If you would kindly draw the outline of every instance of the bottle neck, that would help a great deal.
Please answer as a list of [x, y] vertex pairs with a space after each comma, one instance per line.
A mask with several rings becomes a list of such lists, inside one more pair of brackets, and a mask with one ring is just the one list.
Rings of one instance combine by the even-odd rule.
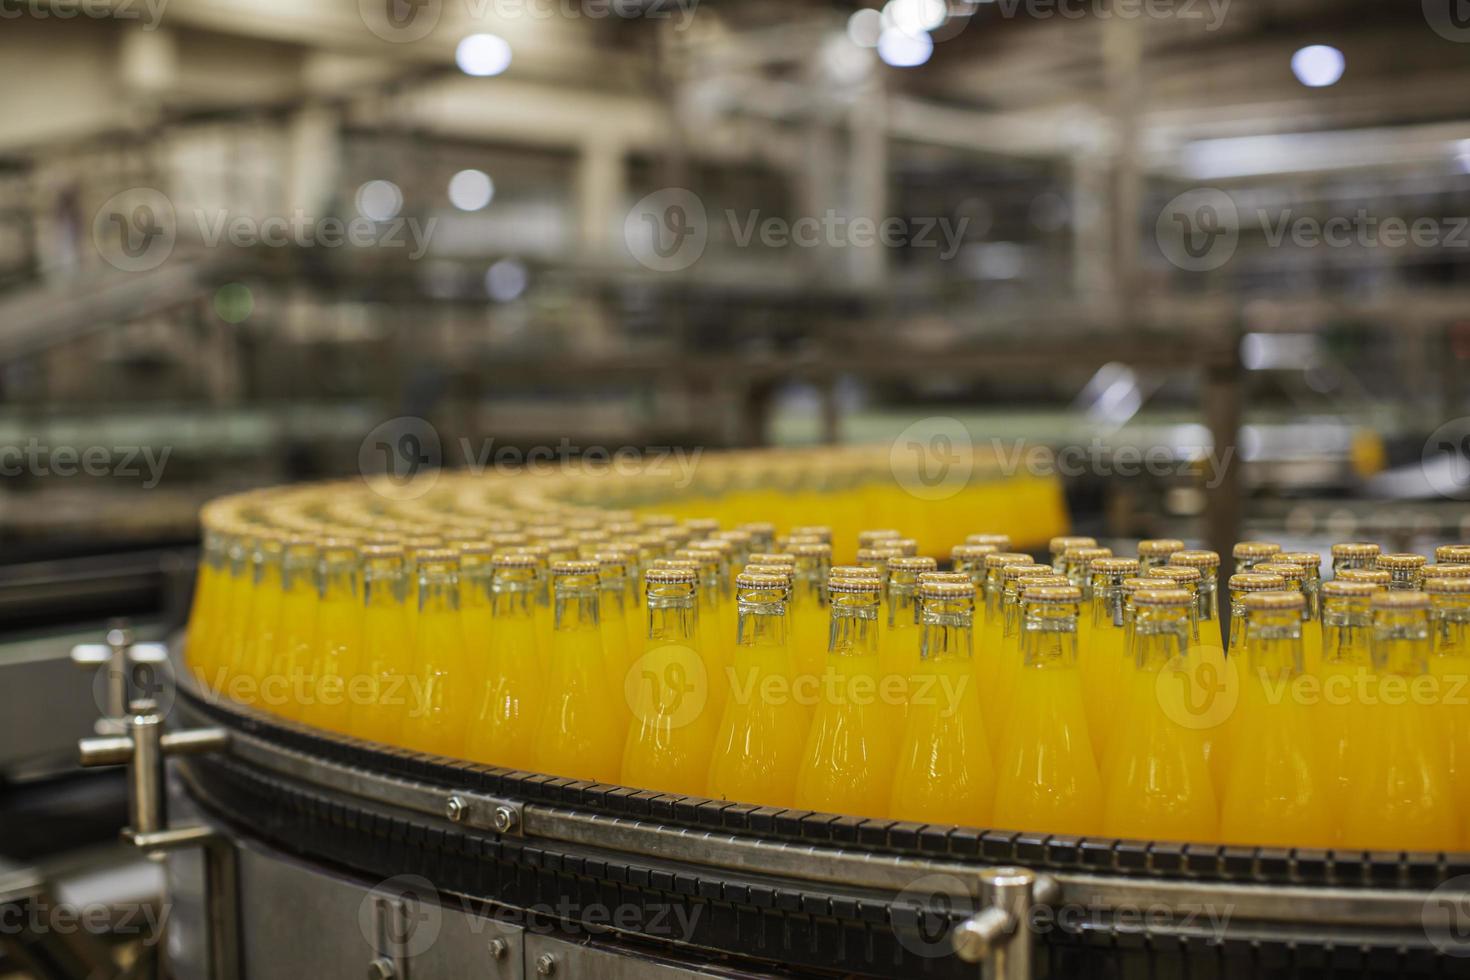
[[831, 597], [831, 617], [829, 639], [829, 654], [836, 656], [857, 656], [876, 655], [878, 646], [878, 596], [874, 594], [849, 595], [843, 594]]
[[1464, 656], [1470, 653], [1470, 596], [1458, 595], [1436, 595], [1431, 597], [1430, 619], [1432, 635], [1432, 653], [1436, 655], [1451, 655]]
[[1300, 674], [1303, 666], [1302, 623], [1299, 613], [1294, 610], [1259, 610], [1247, 615], [1245, 630], [1245, 651], [1249, 670], [1263, 677], [1290, 678]]
[[763, 592], [741, 593], [738, 602], [737, 645], [742, 648], [781, 648], [787, 646], [787, 604], [782, 593]]
[[491, 584], [492, 614], [498, 618], [508, 617], [533, 618], [537, 607], [540, 586], [535, 569], [503, 569], [494, 572]]
[[917, 577], [906, 572], [903, 576], [895, 575], [890, 581], [887, 596], [887, 625], [891, 628], [909, 628], [919, 625], [919, 603]]
[[1367, 667], [1371, 664], [1371, 646], [1372, 620], [1367, 599], [1329, 598], [1323, 603], [1322, 616], [1323, 638], [1323, 659], [1326, 663]]
[[361, 568], [353, 553], [349, 550], [341, 552], [329, 552], [323, 556], [318, 575], [320, 595], [323, 601], [344, 600], [355, 602], [359, 600], [362, 586]]
[[1075, 667], [1077, 663], [1077, 606], [1066, 603], [1052, 603], [1032, 602], [1023, 604], [1021, 643], [1022, 660], [1026, 667], [1045, 669], [1062, 669]]
[[651, 644], [680, 644], [693, 647], [697, 638], [699, 601], [693, 585], [671, 585], [667, 586], [650, 586], [646, 599], [647, 630], [645, 635]]
[[1219, 620], [1218, 601], [1218, 585], [1217, 572], [1212, 569], [1201, 569], [1201, 577], [1195, 591], [1195, 615], [1196, 623], [1215, 622]]
[[363, 572], [363, 589], [365, 606], [383, 608], [401, 605], [406, 601], [408, 580], [403, 559], [399, 558], [365, 560]]
[[1139, 671], [1157, 672], [1172, 662], [1177, 662], [1186, 655], [1192, 632], [1190, 611], [1186, 607], [1164, 606], [1134, 607], [1131, 642], [1131, 661]]
[[1423, 674], [1427, 669], [1429, 653], [1429, 638], [1428, 619], [1423, 610], [1388, 610], [1374, 613], [1372, 632], [1372, 658], [1375, 669], [1382, 673], [1415, 676]]
[[435, 563], [421, 565], [418, 571], [418, 607], [420, 614], [445, 613], [453, 613], [459, 611], [459, 579], [457, 570], [451, 565]]
[[1094, 577], [1091, 604], [1091, 613], [1093, 624], [1100, 626], [1124, 627], [1125, 615], [1124, 611], [1126, 594], [1122, 584], [1122, 577], [1099, 574]]
[[592, 576], [568, 576], [554, 583], [554, 630], [563, 632], [599, 629], [599, 597], [596, 578]]
[[920, 647], [921, 660], [928, 662], [951, 660], [970, 661], [973, 657], [973, 601], [931, 601], [923, 605], [921, 620], [922, 628]]
[[493, 567], [487, 555], [461, 555], [460, 566], [460, 600], [462, 609], [483, 608], [491, 606], [493, 586]]

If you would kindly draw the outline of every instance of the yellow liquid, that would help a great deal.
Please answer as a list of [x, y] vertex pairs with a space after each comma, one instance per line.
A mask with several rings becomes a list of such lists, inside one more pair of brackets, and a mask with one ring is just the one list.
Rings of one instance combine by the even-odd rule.
[[1116, 710], [1122, 693], [1125, 654], [1123, 629], [1108, 623], [1093, 624], [1079, 638], [1079, 655], [1090, 734], [1100, 768], [1108, 755], [1108, 748], [1112, 738], [1114, 726], [1129, 721]]
[[1123, 838], [1183, 841], [1216, 841], [1218, 826], [1216, 799], [1199, 732], [1174, 722], [1163, 712], [1158, 693], [1159, 675], [1155, 671], [1130, 669], [1118, 688], [1124, 710], [1110, 739], [1102, 833]]
[[1002, 677], [1002, 614], [998, 609], [993, 616], [984, 613], [985, 594], [983, 588], [977, 590], [974, 662], [974, 668], [989, 745], [1000, 746], [1001, 730], [1000, 719], [1004, 712], [1001, 689]]
[[957, 657], [922, 664], [916, 669], [926, 683], [916, 684], [900, 744], [887, 816], [896, 819], [983, 827], [989, 825], [994, 801], [996, 779], [973, 668], [968, 658]]
[[219, 666], [215, 653], [217, 636], [222, 625], [220, 605], [225, 573], [211, 563], [209, 556], [205, 554], [200, 561], [188, 624], [186, 647], [190, 668], [200, 686], [209, 691], [214, 684]]
[[315, 678], [313, 687], [316, 703], [311, 719], [312, 723], [336, 732], [348, 732], [353, 700], [361, 698], [366, 689], [362, 665], [362, 631], [364, 611], [360, 599], [349, 590], [341, 590], [335, 593], [329, 592], [321, 601], [318, 613], [317, 646], [308, 673]]
[[248, 702], [275, 711], [288, 693], [284, 680], [272, 674], [281, 623], [281, 612], [283, 593], [279, 567], [269, 563], [263, 568], [251, 591], [249, 602], [249, 622], [246, 630], [245, 673], [252, 683], [241, 688]]
[[995, 827], [1063, 834], [1091, 834], [1100, 830], [1102, 814], [1102, 792], [1084, 709], [1080, 674], [1075, 668], [1060, 666], [1022, 667], [1017, 668], [1013, 704], [1006, 725], [1006, 738], [1000, 759], [993, 820]]
[[416, 619], [413, 649], [413, 683], [409, 708], [403, 719], [402, 738], [405, 745], [418, 750], [448, 756], [459, 756], [463, 753], [464, 737], [469, 721], [469, 694], [465, 673], [464, 637], [458, 610], [452, 607], [421, 609]]
[[1323, 644], [1323, 628], [1320, 619], [1312, 618], [1304, 621], [1302, 625], [1303, 652], [1304, 658], [1304, 670], [1308, 673], [1315, 673], [1321, 662], [1321, 655]]
[[706, 792], [709, 797], [769, 806], [788, 807], [794, 806], [796, 782], [809, 725], [809, 713], [793, 694], [790, 650], [784, 647], [737, 648], [729, 698], [714, 742]]
[[793, 601], [792, 624], [793, 658], [797, 674], [812, 678], [820, 678], [825, 668], [830, 613], [828, 609], [820, 605], [814, 597]]
[[796, 789], [796, 807], [816, 811], [875, 817], [885, 816], [889, 805], [897, 741], [877, 696], [878, 656], [874, 655], [840, 655], [828, 657], [828, 666], [822, 677], [821, 692], [806, 743]]
[[357, 737], [393, 745], [398, 740], [411, 702], [410, 672], [412, 633], [407, 607], [401, 600], [367, 604], [363, 613], [361, 670], [368, 683], [362, 699], [354, 698], [349, 720], [350, 732]]
[[[896, 733], [903, 733], [908, 709], [908, 702], [917, 686], [917, 679], [920, 673], [920, 647], [922, 630], [916, 622], [902, 622], [890, 627], [885, 622], [880, 637], [879, 651], [880, 665], [879, 681], [884, 694], [882, 699], [888, 727]], [[973, 673], [973, 668], [967, 659], [963, 665]]]
[[1454, 653], [1434, 656], [1429, 662], [1430, 672], [1436, 682], [1433, 688], [1434, 713], [1438, 716], [1439, 729], [1444, 742], [1448, 770], [1454, 789], [1457, 807], [1462, 814], [1470, 816], [1470, 656]]
[[535, 768], [541, 772], [576, 779], [608, 783], [618, 782], [622, 744], [619, 738], [621, 723], [616, 702], [618, 690], [608, 683], [599, 629], [585, 628], [551, 631], [551, 660], [546, 706], [537, 731], [534, 749]]
[[283, 697], [266, 706], [280, 715], [295, 720], [303, 720], [309, 717], [315, 706], [312, 680], [309, 671], [316, 643], [316, 618], [319, 596], [310, 576], [298, 574], [282, 598], [280, 610], [281, 633], [273, 655], [271, 673], [282, 685]]
[[247, 633], [251, 619], [253, 593], [248, 564], [242, 569], [230, 572], [225, 582], [223, 632], [215, 641], [215, 656], [218, 666], [212, 679], [220, 685], [222, 692], [228, 696], [248, 703], [253, 700], [249, 691], [249, 684], [244, 682], [249, 672]]
[[1335, 837], [1331, 818], [1328, 768], [1321, 762], [1308, 705], [1295, 695], [1284, 675], [1264, 676], [1256, 669], [1241, 670], [1240, 699], [1236, 708], [1244, 724], [1230, 728], [1230, 764], [1225, 774], [1219, 835], [1224, 843], [1241, 845], [1330, 847]]
[[709, 660], [686, 645], [660, 643], [645, 651], [626, 683], [633, 715], [621, 761], [621, 775], [623, 784], [672, 794], [703, 795], [707, 785], [719, 714], [710, 695], [716, 684]]
[[1339, 845], [1359, 849], [1402, 850], [1457, 850], [1464, 839], [1444, 754], [1436, 746], [1438, 732], [1432, 706], [1384, 703], [1386, 694], [1363, 706], [1364, 728], [1352, 731], [1348, 751], [1353, 766], [1348, 806], [1340, 813], [1341, 827]]
[[1350, 747], [1354, 731], [1363, 731], [1370, 722], [1361, 694], [1373, 674], [1368, 667], [1348, 663], [1324, 662], [1319, 659], [1316, 675], [1322, 682], [1320, 706], [1313, 710], [1313, 725], [1319, 756], [1327, 776], [1327, 796], [1334, 813], [1339, 813], [1349, 804], [1351, 785], [1355, 775], [1355, 766]]
[[546, 680], [533, 616], [506, 615], [495, 624], [486, 660], [483, 682], [478, 685], [479, 701], [473, 722], [466, 736], [466, 756], [477, 762], [528, 771], [535, 766], [535, 747], [547, 696]]

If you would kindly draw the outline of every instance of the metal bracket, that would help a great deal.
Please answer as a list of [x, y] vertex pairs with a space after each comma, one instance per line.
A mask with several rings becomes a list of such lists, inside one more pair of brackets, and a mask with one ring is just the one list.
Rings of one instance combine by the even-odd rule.
[[405, 948], [406, 939], [411, 934], [407, 907], [404, 899], [377, 895], [373, 897], [374, 907], [374, 948], [378, 955], [368, 963], [367, 980], [409, 980], [409, 960]]
[[141, 667], [163, 670], [168, 661], [167, 647], [159, 643], [135, 643], [132, 632], [123, 621], [109, 627], [104, 644], [78, 644], [71, 649], [70, 658], [75, 665], [84, 670], [94, 671], [103, 666], [107, 667], [106, 703], [103, 707], [104, 715], [96, 722], [95, 731], [100, 735], [114, 735], [125, 731], [133, 673]]
[[980, 871], [982, 908], [978, 913], [955, 928], [954, 936], [955, 952], [963, 961], [982, 964], [982, 975], [989, 980], [1031, 980], [1034, 939], [1030, 924], [1032, 906], [1052, 904], [1061, 890], [1054, 878], [1017, 867], [995, 867]]
[[[124, 765], [128, 767], [129, 823], [123, 836], [150, 857], [184, 847], [201, 846], [205, 857], [205, 880], [210, 928], [211, 976], [216, 980], [233, 980], [239, 973], [236, 853], [230, 840], [207, 826], [168, 827], [165, 798], [165, 763], [168, 756], [206, 753], [224, 749], [228, 742], [227, 731], [215, 727], [163, 733], [163, 720], [154, 701], [144, 699], [132, 702], [123, 723], [124, 734], [81, 739], [79, 743], [80, 764], [85, 767]], [[127, 644], [118, 644], [112, 648], [127, 650]], [[126, 653], [114, 657], [126, 662]]]

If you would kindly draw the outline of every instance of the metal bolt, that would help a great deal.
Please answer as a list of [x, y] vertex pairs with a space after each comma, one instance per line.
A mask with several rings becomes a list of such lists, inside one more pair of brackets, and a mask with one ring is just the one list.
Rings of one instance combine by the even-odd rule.
[[554, 956], [549, 953], [543, 953], [538, 958], [536, 962], [536, 971], [538, 975], [546, 977], [554, 975], [556, 968], [557, 962]]
[[455, 794], [448, 799], [445, 812], [448, 819], [452, 822], [458, 823], [463, 821], [469, 809], [469, 805], [465, 799]]
[[508, 953], [509, 949], [508, 943], [502, 938], [493, 938], [488, 944], [488, 948], [490, 955], [493, 960], [501, 960], [505, 958]]
[[997, 947], [1004, 945], [1014, 932], [1016, 922], [1010, 914], [996, 906], [982, 910], [974, 916], [955, 927], [952, 941], [957, 956], [964, 962], [977, 963], [989, 959]]
[[493, 822], [495, 830], [502, 834], [513, 833], [519, 826], [519, 816], [511, 806], [501, 805], [495, 808]]
[[379, 957], [369, 962], [367, 972], [368, 980], [396, 980], [396, 970], [391, 960], [384, 957]]

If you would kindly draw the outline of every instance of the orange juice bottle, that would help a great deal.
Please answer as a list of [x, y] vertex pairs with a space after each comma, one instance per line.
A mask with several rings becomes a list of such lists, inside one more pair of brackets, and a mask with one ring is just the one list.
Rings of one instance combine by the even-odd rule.
[[1319, 753], [1314, 723], [1314, 702], [1309, 704], [1297, 682], [1303, 673], [1302, 628], [1303, 594], [1295, 591], [1256, 591], [1243, 597], [1247, 619], [1244, 637], [1243, 664], [1239, 664], [1240, 696], [1227, 735], [1230, 740], [1230, 766], [1225, 775], [1220, 824], [1221, 839], [1228, 844], [1289, 847], [1294, 846], [1330, 847], [1334, 837], [1329, 794], [1330, 775]]
[[1320, 651], [1321, 638], [1320, 625], [1312, 615], [1313, 603], [1308, 594], [1308, 570], [1304, 563], [1286, 560], [1279, 553], [1270, 560], [1257, 563], [1253, 568], [1254, 572], [1279, 575], [1285, 581], [1285, 590], [1302, 593], [1304, 602], [1301, 612], [1304, 661], [1303, 670], [1307, 673], [1314, 673], [1317, 655]]
[[704, 612], [699, 600], [697, 573], [690, 568], [654, 568], [645, 575], [647, 628], [641, 653], [622, 685], [633, 716], [621, 754], [621, 777], [623, 784], [672, 794], [702, 795], [706, 788], [719, 715], [711, 694], [717, 682], [718, 661], [706, 651], [699, 621]]
[[[478, 687], [474, 718], [466, 738], [466, 756], [476, 762], [530, 771], [535, 763], [535, 745], [547, 698], [545, 645], [538, 633], [535, 616], [540, 593], [539, 564], [533, 555], [503, 552], [493, 556], [490, 589], [491, 626], [482, 683]], [[614, 688], [608, 696], [618, 696]]]
[[1235, 573], [1250, 572], [1257, 564], [1273, 561], [1282, 550], [1280, 545], [1273, 542], [1249, 540], [1237, 542], [1232, 549]]
[[540, 718], [534, 750], [534, 764], [537, 771], [577, 779], [616, 783], [620, 768], [622, 719], [616, 700], [619, 691], [615, 679], [608, 677], [599, 618], [600, 591], [597, 562], [562, 559], [550, 566], [554, 599], [554, 624], [550, 639], [550, 659], [545, 707]]
[[1195, 568], [1201, 575], [1195, 590], [1194, 633], [1191, 642], [1192, 657], [1203, 651], [1223, 655], [1225, 644], [1225, 634], [1221, 624], [1218, 605], [1218, 575], [1220, 564], [1220, 554], [1209, 550], [1186, 550], [1173, 553], [1168, 560], [1168, 565]]
[[827, 663], [822, 679], [821, 695], [806, 742], [796, 788], [795, 804], [797, 808], [872, 817], [884, 817], [888, 808], [896, 749], [896, 734], [890, 729], [878, 695], [878, 616], [882, 584], [874, 578], [832, 578], [828, 584], [831, 618]]
[[915, 686], [900, 744], [887, 816], [920, 822], [988, 826], [993, 806], [996, 780], [973, 668], [973, 618], [975, 595], [972, 583], [925, 582], [921, 587], [921, 653], [917, 672], [929, 683]]
[[975, 657], [976, 675], [981, 694], [983, 711], [991, 744], [997, 747], [1003, 709], [1000, 690], [1000, 681], [1003, 670], [1004, 608], [1004, 572], [1007, 567], [1014, 564], [1034, 566], [1030, 556], [1022, 553], [1001, 551], [986, 555], [982, 562], [984, 573], [981, 595], [977, 597], [977, 639]]
[[1028, 586], [1022, 594], [1021, 667], [1016, 676], [1014, 704], [1007, 720], [997, 779], [994, 826], [1062, 834], [1091, 834], [1100, 830], [1102, 814], [1102, 790], [1088, 728], [1078, 667], [1077, 622], [1082, 595], [1080, 588], [1069, 586]]
[[1337, 579], [1344, 570], [1353, 569], [1374, 570], [1381, 549], [1377, 544], [1362, 542], [1344, 542], [1332, 545], [1330, 551], [1333, 577]]
[[1470, 815], [1470, 576], [1458, 575], [1461, 571], [1470, 572], [1470, 566], [1454, 566], [1444, 570], [1455, 573], [1455, 577], [1436, 576], [1425, 580], [1424, 587], [1431, 600], [1430, 621], [1431, 633], [1430, 672], [1435, 678], [1436, 706], [1445, 735], [1450, 774], [1455, 786], [1457, 805], [1462, 815]]
[[493, 612], [493, 546], [485, 536], [474, 534], [451, 537], [449, 543], [458, 558], [458, 604], [462, 638], [463, 662], [454, 672], [466, 689], [465, 707], [470, 716], [465, 720], [467, 739], [480, 706], [481, 694], [488, 683], [493, 646], [494, 617]]
[[249, 618], [244, 637], [244, 672], [251, 682], [241, 687], [247, 702], [277, 712], [290, 693], [284, 679], [272, 673], [281, 631], [281, 609], [283, 597], [282, 562], [286, 540], [285, 533], [272, 529], [261, 529], [255, 537], [251, 561], [251, 585], [248, 604]]
[[1054, 586], [1069, 584], [1066, 577], [1052, 572], [1048, 565], [1007, 565], [1002, 574], [1001, 636], [999, 640], [993, 696], [993, 709], [988, 710], [986, 717], [992, 744], [1002, 745], [1005, 723], [1015, 704], [1017, 677], [1022, 667], [1020, 652], [1024, 618], [1020, 598], [1025, 587], [1032, 584]]
[[792, 654], [786, 615], [791, 581], [782, 575], [743, 573], [737, 577], [739, 622], [732, 688], [714, 743], [706, 791], [711, 798], [787, 808], [794, 804], [796, 781], [809, 724], [808, 711], [794, 696]]
[[1329, 777], [1329, 796], [1335, 813], [1348, 805], [1357, 762], [1350, 752], [1353, 733], [1369, 723], [1366, 693], [1372, 678], [1370, 599], [1377, 589], [1371, 584], [1334, 580], [1322, 585], [1323, 645], [1318, 658], [1316, 674], [1321, 684], [1321, 708], [1315, 711], [1317, 738]]
[[604, 547], [590, 557], [599, 564], [599, 617], [609, 677], [614, 679], [624, 676], [634, 660], [629, 644], [628, 620], [631, 613], [639, 610], [629, 608], [629, 570], [632, 557], [627, 551]]
[[1244, 598], [1248, 593], [1264, 591], [1279, 591], [1286, 588], [1286, 582], [1280, 575], [1269, 573], [1237, 572], [1231, 576], [1228, 583], [1230, 595], [1230, 621], [1227, 633], [1227, 652], [1232, 653], [1244, 649], [1244, 634], [1246, 622]]
[[465, 633], [460, 617], [459, 558], [454, 550], [447, 548], [427, 548], [417, 553], [417, 606], [412, 645], [411, 702], [404, 718], [401, 739], [406, 747], [455, 758], [463, 754], [465, 733], [470, 721], [471, 682], [466, 675]]
[[983, 620], [983, 592], [985, 580], [985, 557], [1000, 552], [996, 545], [970, 542], [952, 546], [950, 554], [953, 571], [965, 573], [970, 577], [976, 588], [976, 614], [982, 618], [976, 620], [976, 628], [981, 627]]
[[1373, 695], [1366, 706], [1364, 728], [1352, 732], [1347, 752], [1353, 764], [1348, 805], [1342, 815], [1340, 845], [1357, 849], [1451, 851], [1459, 849], [1464, 837], [1444, 749], [1445, 736], [1434, 704], [1422, 703], [1414, 683], [1428, 674], [1429, 646], [1429, 599], [1423, 592], [1379, 591], [1370, 600], [1372, 618]]
[[1050, 539], [1049, 545], [1050, 563], [1053, 570], [1060, 574], [1065, 574], [1064, 555], [1071, 548], [1096, 547], [1097, 543], [1093, 537], [1087, 536], [1055, 536]]
[[1277, 562], [1296, 564], [1303, 572], [1299, 587], [1307, 601], [1303, 619], [1303, 637], [1306, 667], [1309, 672], [1314, 672], [1322, 649], [1321, 587], [1322, 583], [1321, 572], [1322, 556], [1317, 552], [1300, 551], [1296, 552], [1283, 552], [1276, 557]]
[[[1279, 575], [1253, 572], [1238, 572], [1229, 578], [1231, 620], [1228, 632], [1230, 645], [1227, 652], [1230, 657], [1242, 656], [1244, 651], [1246, 618], [1245, 598], [1251, 594], [1268, 591], [1280, 591], [1285, 588], [1285, 581]], [[1237, 707], [1224, 724], [1207, 737], [1207, 747], [1217, 795], [1223, 796], [1234, 744], [1238, 739], [1233, 736], [1234, 729], [1249, 724], [1244, 715], [1250, 706]], [[1234, 665], [1236, 676], [1240, 678], [1243, 662]]]
[[1165, 566], [1174, 553], [1185, 550], [1185, 543], [1178, 539], [1145, 539], [1139, 541], [1137, 546], [1138, 564], [1138, 576], [1145, 576], [1152, 568]]
[[213, 659], [221, 665], [215, 672], [215, 680], [226, 696], [248, 702], [253, 700], [253, 681], [248, 679], [250, 665], [247, 641], [251, 620], [254, 595], [254, 557], [257, 528], [242, 523], [231, 531], [226, 548], [226, 565], [222, 603], [222, 627], [213, 642], [214, 648]]
[[314, 708], [312, 723], [329, 730], [344, 733], [348, 731], [353, 697], [364, 688], [361, 663], [363, 614], [361, 561], [355, 543], [347, 538], [322, 539], [318, 570], [320, 593], [315, 650], [306, 673], [312, 680]]
[[1106, 753], [1113, 721], [1119, 719], [1114, 709], [1118, 697], [1123, 662], [1127, 652], [1123, 637], [1125, 597], [1123, 582], [1130, 577], [1137, 577], [1138, 561], [1130, 558], [1100, 557], [1091, 562], [1089, 570], [1091, 581], [1089, 607], [1081, 614], [1081, 621], [1089, 624], [1084, 637], [1079, 622], [1079, 659], [1090, 732], [1099, 763]]
[[890, 716], [889, 724], [895, 732], [902, 732], [907, 708], [906, 699], [899, 693], [912, 691], [919, 664], [920, 625], [919, 575], [936, 570], [937, 562], [929, 557], [902, 556], [889, 559], [889, 586], [881, 617], [879, 682], [888, 686], [893, 696], [884, 699], [884, 709]]
[[1393, 554], [1380, 555], [1374, 569], [1389, 572], [1391, 577], [1389, 588], [1395, 591], [1422, 591], [1423, 569], [1427, 562], [1425, 556], [1413, 553], [1397, 553]]
[[795, 557], [791, 611], [793, 631], [793, 659], [798, 676], [816, 678], [821, 676], [824, 668], [828, 643], [827, 633], [830, 619], [826, 586], [831, 567], [831, 545], [819, 542], [790, 545], [790, 553]]
[[204, 691], [218, 690], [222, 682], [218, 675], [221, 665], [215, 653], [223, 625], [221, 607], [226, 595], [228, 570], [227, 537], [223, 529], [205, 523], [201, 552], [188, 622], [186, 648], [189, 668]]
[[363, 610], [361, 670], [366, 682], [362, 698], [354, 696], [349, 716], [349, 731], [354, 736], [387, 744], [395, 744], [401, 732], [403, 716], [407, 713], [412, 634], [408, 612], [409, 579], [404, 548], [398, 544], [370, 543], [361, 547], [363, 566]]
[[1218, 839], [1217, 804], [1199, 730], [1189, 726], [1189, 719], [1169, 713], [1159, 695], [1164, 672], [1183, 668], [1192, 634], [1192, 594], [1186, 590], [1160, 587], [1134, 590], [1129, 599], [1133, 610], [1128, 663], [1118, 692], [1120, 720], [1112, 736], [1105, 775], [1103, 834], [1125, 838], [1208, 842]]
[[732, 664], [735, 628], [732, 605], [726, 601], [723, 554], [714, 548], [683, 548], [675, 551], [676, 559], [696, 562], [699, 576], [698, 591], [700, 652], [708, 668], [705, 696], [711, 704], [717, 722], [728, 696], [728, 681], [727, 668]]

